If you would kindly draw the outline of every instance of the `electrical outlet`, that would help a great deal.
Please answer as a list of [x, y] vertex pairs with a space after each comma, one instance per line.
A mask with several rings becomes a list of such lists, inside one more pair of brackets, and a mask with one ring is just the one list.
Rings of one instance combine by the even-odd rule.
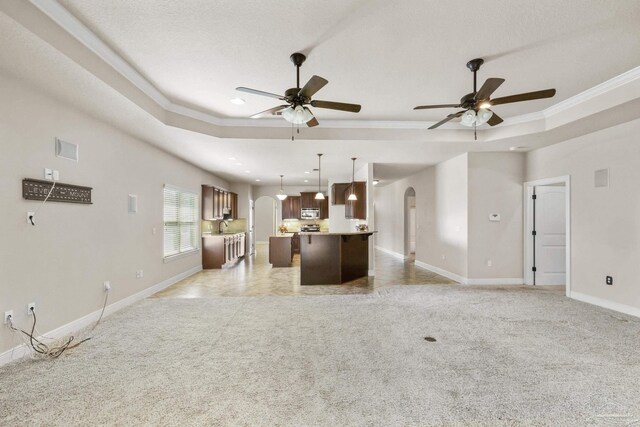
[[36, 305], [35, 302], [32, 302], [27, 305], [27, 313], [28, 315], [32, 315], [32, 314], [35, 310]]
[[59, 171], [57, 170], [53, 170], [53, 173], [52, 177], [54, 181], [58, 181], [60, 179], [59, 176]]
[[35, 212], [29, 211], [27, 213], [27, 218], [26, 220], [27, 224], [31, 225], [35, 225], [35, 217], [34, 219]]
[[52, 180], [53, 178], [53, 173], [52, 169], [46, 168], [44, 168], [44, 179], [47, 180]]
[[109, 292], [111, 290], [111, 286], [110, 281], [104, 281], [103, 285], [104, 287], [105, 292]]
[[7, 311], [5, 311], [4, 316], [4, 322], [5, 324], [9, 324], [9, 318], [11, 318], [13, 322], [14, 317], [13, 315], [13, 311], [11, 310]]
[[606, 285], [613, 285], [613, 277], [611, 276], [606, 276]]
[[137, 270], [136, 273], [136, 278], [142, 278], [143, 276], [143, 270]]

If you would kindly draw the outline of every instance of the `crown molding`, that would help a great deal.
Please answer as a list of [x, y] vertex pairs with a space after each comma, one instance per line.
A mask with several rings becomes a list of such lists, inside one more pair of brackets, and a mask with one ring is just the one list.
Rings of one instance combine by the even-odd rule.
[[[172, 101], [144, 76], [56, 0], [29, 0], [33, 5], [124, 77], [149, 98], [166, 111], [215, 126], [233, 128], [288, 128], [290, 124], [281, 120], [273, 119], [226, 118], [185, 106]], [[616, 89], [640, 79], [640, 67], [635, 68], [540, 111], [507, 118], [500, 128], [513, 127], [518, 125], [539, 123], [544, 129], [548, 128], [548, 120], [601, 96], [608, 94]], [[436, 122], [430, 121], [338, 120], [322, 120], [322, 127], [340, 129], [379, 129], [424, 130]], [[456, 131], [469, 128], [453, 123], [446, 129], [440, 129], [440, 131]], [[492, 134], [494, 129], [479, 129], [479, 134]]]

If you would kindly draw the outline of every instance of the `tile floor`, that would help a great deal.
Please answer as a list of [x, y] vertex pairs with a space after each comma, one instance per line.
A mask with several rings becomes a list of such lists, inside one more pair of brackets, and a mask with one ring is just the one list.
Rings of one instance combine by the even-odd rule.
[[415, 267], [412, 261], [403, 261], [380, 251], [376, 251], [376, 275], [359, 279], [340, 285], [300, 286], [299, 254], [294, 257], [293, 266], [288, 268], [272, 268], [268, 261], [268, 244], [258, 244], [256, 255], [247, 257], [232, 267], [219, 270], [206, 270], [185, 279], [153, 296], [159, 298], [203, 298], [221, 296], [261, 296], [274, 295], [279, 296], [314, 295], [366, 294], [387, 287], [404, 285], [455, 284], [451, 280], [430, 271]]

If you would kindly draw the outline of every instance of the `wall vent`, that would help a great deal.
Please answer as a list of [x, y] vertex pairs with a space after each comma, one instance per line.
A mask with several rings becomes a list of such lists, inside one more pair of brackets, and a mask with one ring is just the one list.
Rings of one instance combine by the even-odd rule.
[[595, 186], [596, 188], [601, 187], [608, 187], [609, 185], [609, 168], [605, 169], [596, 170], [594, 174], [594, 180]]
[[78, 162], [78, 145], [61, 140], [57, 138], [55, 140], [55, 152], [57, 157], [59, 157]]

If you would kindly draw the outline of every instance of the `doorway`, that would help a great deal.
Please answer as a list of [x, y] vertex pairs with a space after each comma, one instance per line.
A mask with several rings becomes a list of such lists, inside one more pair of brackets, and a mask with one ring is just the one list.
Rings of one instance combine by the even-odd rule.
[[411, 186], [405, 191], [404, 200], [404, 254], [405, 258], [415, 262], [416, 242], [416, 195], [415, 191]]
[[256, 245], [269, 242], [269, 237], [275, 234], [277, 217], [276, 213], [276, 202], [272, 197], [266, 196], [261, 196], [255, 201], [254, 208], [254, 219], [255, 241]]
[[525, 257], [524, 268], [525, 285], [566, 285], [566, 295], [570, 297], [570, 180], [568, 176], [561, 177], [534, 181], [525, 183], [525, 244], [524, 253]]

